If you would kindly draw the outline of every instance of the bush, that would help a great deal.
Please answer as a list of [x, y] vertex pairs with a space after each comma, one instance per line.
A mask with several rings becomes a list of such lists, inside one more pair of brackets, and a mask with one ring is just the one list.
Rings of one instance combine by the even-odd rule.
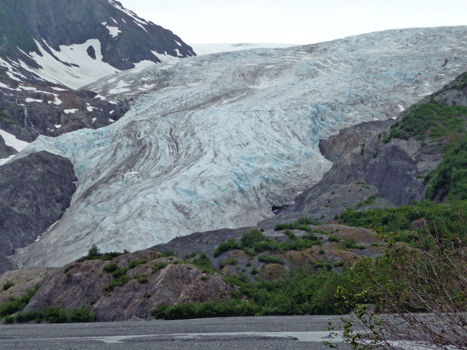
[[69, 323], [70, 321], [69, 315], [67, 310], [62, 308], [61, 306], [56, 306], [54, 307], [45, 307], [44, 310], [45, 319], [51, 323]]
[[259, 255], [258, 258], [259, 261], [265, 263], [271, 263], [280, 264], [284, 264], [284, 263], [283, 259], [276, 257], [265, 255]]
[[4, 318], [5, 324], [14, 324], [16, 319], [14, 318], [16, 317], [12, 316], [9, 315]]
[[24, 309], [29, 302], [30, 300], [35, 294], [39, 288], [39, 286], [37, 286], [32, 290], [28, 291], [27, 293], [23, 295], [18, 298], [16, 298], [0, 307], [0, 318], [13, 314]]
[[257, 230], [252, 230], [244, 235], [241, 239], [240, 241], [242, 249], [243, 248], [253, 248], [253, 246], [255, 242], [259, 242], [265, 240], [266, 237], [259, 231]]
[[117, 287], [125, 285], [126, 283], [130, 281], [130, 277], [127, 275], [123, 275], [119, 277], [114, 279], [113, 281], [104, 287], [104, 289], [106, 292], [110, 292], [114, 290]]
[[119, 267], [117, 264], [113, 263], [111, 264], [105, 265], [104, 268], [105, 271], [111, 273], [115, 272]]
[[356, 243], [356, 239], [354, 238], [344, 237], [344, 238], [341, 244], [341, 249], [365, 249], [368, 248], [364, 245], [357, 245]]
[[13, 285], [14, 287], [14, 283], [10, 282], [12, 281], [7, 281], [3, 286], [3, 290], [5, 291], [12, 287]]
[[154, 267], [152, 269], [152, 274], [154, 274], [163, 269], [168, 265], [165, 263], [155, 263]]
[[69, 319], [72, 323], [94, 322], [96, 318], [96, 316], [91, 310], [91, 306], [87, 305], [86, 306], [78, 307], [74, 309], [70, 312]]
[[147, 263], [148, 261], [147, 259], [143, 259], [141, 260], [135, 260], [130, 262], [128, 266], [128, 269], [131, 269], [136, 268], [136, 267]]
[[219, 256], [223, 253], [230, 250], [237, 249], [241, 249], [241, 245], [240, 243], [235, 240], [237, 239], [232, 238], [225, 242], [220, 244], [213, 253], [214, 257], [218, 257]]
[[18, 313], [16, 317], [16, 322], [19, 323], [23, 323], [28, 322], [34, 320], [38, 323], [39, 323], [43, 320], [45, 316], [43, 312], [38, 310], [32, 310], [22, 313]]

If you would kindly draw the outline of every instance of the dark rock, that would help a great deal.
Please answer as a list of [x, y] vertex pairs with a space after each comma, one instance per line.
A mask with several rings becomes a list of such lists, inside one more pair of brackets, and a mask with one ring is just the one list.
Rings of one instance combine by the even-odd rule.
[[[13, 253], [15, 248], [23, 247], [31, 243], [52, 224], [59, 220], [65, 210], [69, 207], [72, 195], [75, 190], [75, 183], [76, 179], [71, 162], [65, 158], [45, 152], [38, 152], [4, 165], [0, 167], [0, 254], [9, 255]], [[12, 267], [2, 264], [0, 268], [0, 274]]]

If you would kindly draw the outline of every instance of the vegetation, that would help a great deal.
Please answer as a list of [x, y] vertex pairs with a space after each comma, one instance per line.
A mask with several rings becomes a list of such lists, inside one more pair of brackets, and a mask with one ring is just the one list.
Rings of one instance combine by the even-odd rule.
[[357, 203], [354, 208], [356, 210], [367, 206], [374, 205], [377, 198], [381, 198], [381, 195], [376, 195], [376, 194], [370, 196], [363, 201]]
[[95, 244], [89, 250], [87, 255], [77, 260], [76, 262], [83, 262], [89, 260], [113, 260], [114, 258], [127, 253], [126, 251], [122, 253], [119, 252], [101, 253]]
[[463, 200], [467, 199], [467, 136], [463, 136], [445, 147], [444, 150], [446, 153], [441, 162], [434, 171], [430, 172], [426, 178], [428, 185], [426, 191], [426, 198], [432, 200], [436, 197], [440, 200], [444, 199], [447, 195], [451, 199], [456, 199]]
[[91, 322], [95, 321], [96, 316], [91, 310], [91, 306], [87, 305], [70, 310], [65, 309], [60, 306], [52, 307], [46, 307], [41, 310], [31, 310], [24, 313], [20, 313], [15, 316], [17, 317], [9, 321], [12, 323], [23, 323], [35, 320], [37, 324], [43, 322], [41, 321], [46, 321], [50, 323], [78, 323]]
[[[258, 277], [258, 282], [242, 281], [243, 277], [234, 277], [231, 281], [240, 287], [239, 292], [234, 294], [233, 298], [225, 301], [219, 300], [207, 303], [193, 303], [171, 306], [164, 305], [153, 311], [154, 318], [177, 319], [211, 317], [270, 315], [332, 314], [344, 314], [351, 310], [338, 304], [335, 295], [338, 287], [350, 284], [351, 270], [346, 269], [340, 274], [325, 270], [316, 272], [308, 265], [302, 267], [295, 269], [273, 281], [268, 281], [262, 277]], [[248, 302], [240, 300], [244, 294], [252, 300]]]
[[3, 286], [3, 290], [5, 291], [12, 287], [13, 285], [14, 287], [14, 283], [10, 281], [7, 281]]
[[386, 143], [392, 138], [408, 139], [410, 137], [414, 137], [418, 140], [424, 140], [428, 137], [435, 139], [439, 139], [465, 132], [465, 127], [467, 112], [467, 107], [461, 106], [451, 106], [431, 100], [430, 102], [422, 104], [413, 109], [403, 117], [401, 121], [396, 123], [391, 126], [391, 131], [388, 137], [383, 138], [383, 142]]
[[39, 288], [39, 286], [36, 286], [36, 287], [18, 298], [13, 298], [10, 302], [3, 304], [0, 308], [0, 319], [13, 314], [24, 309], [29, 302], [30, 300], [35, 294]]
[[[352, 318], [344, 320], [344, 337], [353, 349], [396, 349], [395, 345], [389, 341], [395, 338], [421, 343], [427, 343], [433, 348], [446, 350], [455, 348], [463, 349], [467, 343], [467, 305], [465, 301], [467, 297], [467, 257], [465, 253], [467, 230], [466, 211], [459, 209], [461, 202], [447, 207], [453, 212], [457, 212], [457, 217], [450, 217], [456, 223], [451, 226], [435, 226], [436, 218], [430, 219], [423, 228], [425, 241], [433, 243], [414, 250], [410, 245], [397, 245], [394, 239], [399, 234], [391, 233], [383, 235], [388, 247], [383, 257], [375, 261], [368, 258], [363, 259], [352, 268], [352, 281], [347, 285], [339, 288], [336, 295], [342, 304], [355, 310], [356, 319]], [[419, 312], [430, 313], [430, 317], [418, 317]], [[375, 310], [371, 311], [368, 307], [370, 303], [375, 305]], [[384, 316], [380, 313], [397, 315], [397, 317]], [[361, 344], [362, 339], [366, 339], [366, 345]], [[337, 345], [329, 344], [334, 349]]]

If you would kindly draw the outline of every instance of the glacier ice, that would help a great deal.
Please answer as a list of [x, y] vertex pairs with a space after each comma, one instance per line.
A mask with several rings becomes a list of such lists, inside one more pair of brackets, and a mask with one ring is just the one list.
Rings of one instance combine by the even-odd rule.
[[467, 26], [455, 27], [396, 30], [367, 34], [319, 44], [281, 49], [261, 49], [214, 54], [167, 62], [142, 69], [122, 72], [85, 87], [110, 100], [129, 99], [133, 105], [125, 116], [108, 127], [95, 130], [84, 129], [55, 138], [40, 137], [16, 157], [43, 150], [67, 157], [73, 162], [79, 181], [71, 205], [59, 222], [44, 233], [39, 241], [17, 251], [14, 257], [23, 267], [64, 265], [85, 254], [94, 243], [103, 251], [137, 250], [197, 231], [253, 225], [260, 220], [272, 216], [271, 206], [289, 203], [299, 191], [319, 180], [331, 164], [319, 154], [318, 141], [344, 127], [370, 120], [392, 118], [425, 95], [432, 93], [467, 69]]

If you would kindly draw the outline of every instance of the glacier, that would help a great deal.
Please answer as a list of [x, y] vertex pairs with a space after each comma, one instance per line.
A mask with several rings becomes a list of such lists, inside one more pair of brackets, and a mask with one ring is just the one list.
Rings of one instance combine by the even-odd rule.
[[290, 203], [299, 192], [317, 182], [331, 165], [319, 152], [318, 142], [342, 128], [366, 121], [396, 118], [400, 111], [440, 88], [467, 69], [467, 26], [396, 30], [373, 33], [317, 44], [277, 49], [256, 49], [192, 57], [119, 73], [102, 79], [85, 87], [98, 93], [99, 98], [111, 101], [125, 99], [131, 102], [131, 108], [124, 117], [107, 127], [96, 130], [84, 129], [54, 138], [40, 137], [15, 157], [43, 150], [66, 157], [72, 161], [79, 182], [70, 206], [58, 223], [48, 229], [37, 242], [16, 251], [13, 257], [20, 267], [61, 266], [83, 256], [94, 243], [103, 251], [133, 251], [149, 247], [192, 232], [255, 225], [258, 221], [273, 216], [270, 206]]

